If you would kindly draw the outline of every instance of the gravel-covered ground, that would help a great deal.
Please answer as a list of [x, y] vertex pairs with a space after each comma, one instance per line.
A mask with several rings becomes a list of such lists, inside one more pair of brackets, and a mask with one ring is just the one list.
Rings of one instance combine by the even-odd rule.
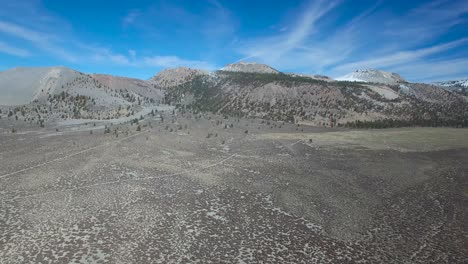
[[[140, 122], [141, 131], [137, 133], [137, 125], [123, 124], [111, 126], [107, 135], [99, 124], [82, 124], [76, 127], [66, 127], [49, 124], [43, 129], [0, 119], [0, 252], [0, 263], [384, 263], [468, 263], [468, 206], [468, 156], [467, 129], [404, 129], [361, 131], [300, 127], [290, 124], [208, 116], [200, 118], [177, 116], [165, 113], [163, 123], [159, 118], [148, 116]], [[447, 144], [448, 136], [458, 143]], [[428, 144], [421, 148], [425, 136]], [[11, 133], [11, 127], [17, 128], [16, 133]]]

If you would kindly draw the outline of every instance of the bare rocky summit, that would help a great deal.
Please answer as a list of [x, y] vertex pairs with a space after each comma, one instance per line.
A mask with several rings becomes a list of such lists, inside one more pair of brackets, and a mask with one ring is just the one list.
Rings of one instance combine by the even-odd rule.
[[155, 87], [164, 88], [180, 85], [190, 81], [194, 78], [201, 75], [207, 75], [208, 73], [207, 71], [185, 67], [180, 67], [176, 68], [164, 69], [147, 81], [155, 86]]
[[379, 83], [391, 85], [395, 85], [408, 82], [400, 76], [400, 75], [396, 73], [392, 73], [374, 69], [366, 69], [364, 70], [357, 70], [353, 72], [338, 78], [335, 80], [342, 81], [365, 82]]
[[279, 73], [279, 71], [267, 65], [253, 62], [238, 62], [240, 63], [229, 64], [224, 67], [220, 69], [221, 71], [234, 72], [258, 73]]

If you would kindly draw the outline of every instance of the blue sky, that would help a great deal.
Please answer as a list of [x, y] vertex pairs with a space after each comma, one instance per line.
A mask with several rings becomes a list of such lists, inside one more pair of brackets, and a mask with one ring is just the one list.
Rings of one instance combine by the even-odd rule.
[[0, 70], [21, 66], [43, 66], [62, 65], [90, 73], [103, 73], [147, 79], [163, 68], [185, 66], [214, 70], [228, 63], [240, 61], [253, 61], [268, 64], [282, 71], [321, 74], [337, 77], [357, 69], [374, 68], [397, 72], [410, 81], [427, 81], [468, 78], [468, 0], [415, 1], [319, 0], [302, 1], [248, 0], [226, 1], [218, 0], [154, 1], [138, 0], [128, 1], [70, 0], [0, 0]]

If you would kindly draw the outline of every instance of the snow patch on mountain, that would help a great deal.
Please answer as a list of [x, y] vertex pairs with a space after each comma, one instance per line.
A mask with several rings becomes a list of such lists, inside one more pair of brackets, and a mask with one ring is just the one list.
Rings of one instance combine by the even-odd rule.
[[436, 82], [433, 84], [440, 86], [445, 87], [443, 88], [448, 88], [448, 90], [453, 90], [463, 88], [468, 88], [468, 79], [464, 79], [460, 80], [456, 80], [446, 81]]

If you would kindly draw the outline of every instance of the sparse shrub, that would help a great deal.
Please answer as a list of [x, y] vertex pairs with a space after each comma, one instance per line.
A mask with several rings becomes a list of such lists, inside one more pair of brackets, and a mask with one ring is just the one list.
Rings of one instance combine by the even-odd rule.
[[141, 126], [139, 124], [136, 129], [136, 131], [139, 131], [137, 132], [141, 131]]
[[246, 131], [243, 133], [248, 134], [248, 130], [244, 130]]

